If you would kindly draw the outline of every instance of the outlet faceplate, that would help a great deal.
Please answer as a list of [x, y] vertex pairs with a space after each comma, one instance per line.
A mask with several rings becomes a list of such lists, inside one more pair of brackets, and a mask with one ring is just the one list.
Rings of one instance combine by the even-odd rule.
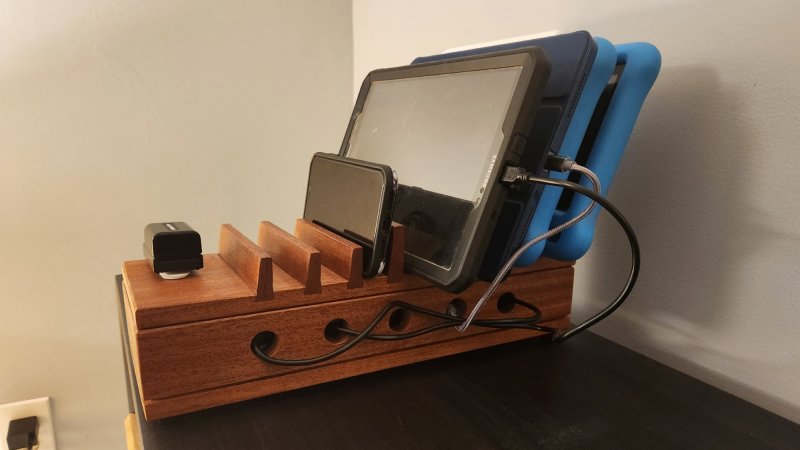
[[0, 449], [7, 450], [6, 438], [9, 422], [13, 420], [33, 416], [37, 416], [39, 425], [38, 438], [39, 445], [35, 448], [38, 450], [56, 450], [56, 445], [52, 413], [49, 396], [41, 398], [0, 405], [0, 440], [1, 438]]

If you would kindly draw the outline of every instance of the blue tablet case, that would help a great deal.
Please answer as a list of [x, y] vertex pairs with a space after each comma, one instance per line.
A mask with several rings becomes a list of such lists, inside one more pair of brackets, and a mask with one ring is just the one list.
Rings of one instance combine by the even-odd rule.
[[[451, 53], [417, 58], [412, 63], [436, 61], [531, 46], [539, 46], [548, 54], [551, 64], [551, 73], [541, 102], [536, 114], [534, 126], [528, 137], [520, 164], [532, 173], [541, 173], [547, 153], [558, 153], [568, 129], [585, 81], [593, 64], [598, 46], [586, 30], [562, 35]], [[499, 217], [478, 275], [480, 279], [489, 280], [493, 278], [501, 266], [523, 242], [543, 191], [543, 185], [525, 185], [509, 191]]]
[[[600, 110], [597, 119], [601, 121], [596, 136], [585, 135], [593, 140], [586, 155], [575, 160], [594, 171], [601, 181], [603, 195], [606, 196], [646, 96], [654, 83], [660, 70], [661, 58], [659, 51], [650, 43], [630, 43], [616, 46], [616, 72], [619, 77], [603, 118]], [[545, 256], [566, 261], [575, 260], [584, 255], [591, 245], [596, 221], [601, 208], [596, 208], [589, 216], [546, 243], [543, 254]], [[588, 198], [578, 195], [572, 197], [561, 210], [557, 209], [550, 224], [551, 228], [565, 222], [580, 213], [590, 202]], [[539, 254], [526, 255], [518, 264], [528, 264], [534, 261]], [[590, 181], [581, 175], [580, 183], [591, 188]]]
[[[617, 53], [613, 44], [603, 38], [595, 38], [597, 46], [597, 54], [588, 76], [565, 137], [558, 153], [562, 156], [574, 159], [577, 155], [596, 106], [613, 73], [617, 60]], [[551, 228], [551, 223], [562, 193], [562, 188], [554, 186], [546, 186], [543, 191], [533, 218], [529, 227], [525, 238], [526, 242], [547, 231]], [[524, 266], [533, 263], [542, 255], [547, 241], [541, 241], [526, 251], [517, 262], [516, 266]], [[566, 179], [568, 174], [555, 171], [551, 171], [547, 176], [559, 179]]]

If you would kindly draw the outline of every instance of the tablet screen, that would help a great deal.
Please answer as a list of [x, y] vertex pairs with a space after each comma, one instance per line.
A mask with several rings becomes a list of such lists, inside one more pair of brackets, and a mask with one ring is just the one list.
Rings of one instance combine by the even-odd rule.
[[353, 126], [345, 156], [390, 165], [397, 173], [399, 184], [395, 205], [394, 220], [407, 226], [408, 234], [406, 251], [447, 269], [451, 267], [470, 213], [480, 203], [504, 138], [502, 127], [522, 70], [521, 65], [491, 69], [376, 81], [371, 83], [362, 109]]

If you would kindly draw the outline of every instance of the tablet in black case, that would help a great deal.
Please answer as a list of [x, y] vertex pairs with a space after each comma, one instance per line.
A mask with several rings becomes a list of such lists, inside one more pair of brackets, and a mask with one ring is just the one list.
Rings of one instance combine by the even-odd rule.
[[450, 291], [457, 292], [467, 287], [475, 278], [508, 190], [500, 181], [505, 164], [518, 164], [550, 70], [549, 60], [540, 48], [529, 47], [510, 51], [373, 71], [364, 80], [340, 151], [341, 155], [391, 166], [397, 173], [399, 185], [395, 203], [394, 221], [406, 225], [406, 267]]
[[[532, 173], [540, 173], [548, 153], [558, 154], [586, 78], [595, 59], [597, 45], [587, 31], [579, 31], [571, 33], [549, 37], [456, 52], [417, 58], [414, 64], [445, 60], [473, 55], [490, 54], [528, 46], [540, 46], [550, 59], [552, 69], [523, 155], [519, 163]], [[543, 185], [525, 185], [511, 192], [507, 197], [480, 270], [478, 277], [485, 280], [493, 279], [501, 266], [508, 260], [513, 252], [522, 245], [543, 189]]]

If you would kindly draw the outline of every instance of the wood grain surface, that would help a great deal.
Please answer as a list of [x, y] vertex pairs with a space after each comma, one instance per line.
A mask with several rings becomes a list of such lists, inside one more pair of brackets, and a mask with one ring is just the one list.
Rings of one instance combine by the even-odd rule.
[[230, 224], [224, 224], [221, 228], [219, 242], [219, 255], [253, 292], [254, 297], [259, 300], [273, 298], [272, 265], [270, 255], [256, 245]]
[[[302, 284], [289, 275], [277, 265], [273, 265], [273, 278], [274, 298], [268, 301], [258, 301], [251, 295], [251, 291], [221, 259], [218, 254], [205, 254], [204, 259], [204, 268], [181, 280], [164, 280], [153, 273], [146, 260], [125, 261], [122, 268], [125, 283], [132, 301], [139, 330], [232, 316], [327, 302], [378, 294], [431, 287], [431, 283], [418, 276], [406, 273], [399, 282], [389, 283], [386, 276], [363, 280], [360, 289], [348, 288], [347, 281], [323, 264], [321, 271], [322, 293], [313, 295], [304, 295]], [[512, 273], [524, 273], [570, 267], [569, 263], [541, 258], [535, 265], [514, 269]]]
[[[404, 340], [365, 340], [343, 354], [322, 363], [300, 367], [269, 364], [257, 359], [250, 347], [255, 336], [263, 332], [274, 333], [276, 343], [268, 350], [275, 358], [290, 359], [312, 358], [332, 352], [351, 337], [326, 334], [326, 329], [336, 320], [355, 332], [365, 329], [383, 309], [387, 311], [373, 334], [407, 333], [441, 323], [440, 319], [389, 305], [399, 301], [446, 314], [456, 304], [464, 312], [471, 310], [489, 285], [478, 281], [459, 294], [445, 292], [420, 277], [402, 272], [405, 238], [403, 226], [394, 223], [387, 274], [365, 280], [362, 276], [362, 248], [312, 223], [298, 219], [294, 236], [268, 222], [261, 222], [257, 246], [230, 225], [221, 226], [220, 253], [204, 255], [205, 268], [182, 280], [161, 280], [144, 260], [123, 263], [123, 279], [131, 349], [137, 381], [148, 418], [157, 418], [310, 385], [534, 336], [537, 332], [515, 329], [500, 330], [474, 327], [462, 334], [452, 326]], [[502, 299], [517, 298], [537, 306], [541, 312], [541, 323], [559, 327], [567, 325], [571, 306], [573, 271], [571, 263], [543, 260], [533, 266], [514, 270], [478, 315], [479, 319], [516, 318], [533, 315], [519, 305], [510, 309], [498, 306]]]
[[279, 266], [288, 274], [303, 285], [303, 293], [308, 294], [316, 294], [321, 292], [321, 265], [320, 252], [311, 246], [268, 221], [262, 221], [259, 226], [258, 237], [258, 246], [267, 251], [273, 257], [273, 262]]
[[[314, 367], [299, 373], [288, 373], [269, 378], [258, 379], [213, 389], [205, 390], [163, 399], [144, 400], [143, 404], [146, 420], [155, 420], [269, 395], [387, 369], [492, 346], [538, 336], [544, 333], [536, 331], [517, 330], [492, 331], [444, 341], [415, 346], [373, 356], [348, 360], [337, 364]], [[563, 328], [569, 325], [569, 317], [563, 317], [543, 324], [556, 328]]]
[[305, 219], [297, 219], [294, 234], [301, 240], [320, 251], [322, 258], [322, 264], [338, 275], [346, 279], [348, 288], [360, 288], [363, 284], [363, 249], [357, 244], [348, 240]]
[[[123, 274], [139, 329], [145, 329], [279, 309], [433, 286], [429, 282], [416, 275], [401, 272], [396, 264], [389, 263], [388, 274], [365, 280], [362, 276], [362, 251], [360, 246], [303, 219], [298, 219], [295, 231], [296, 238], [311, 247], [296, 252], [300, 257], [299, 270], [292, 258], [284, 257], [284, 265], [266, 263], [266, 258], [271, 256], [229, 225], [223, 226], [221, 234], [221, 246], [223, 254], [204, 254], [204, 268], [181, 280], [164, 280], [154, 273], [145, 260], [127, 261], [123, 263]], [[319, 294], [308, 294], [304, 267], [314, 265], [308, 256], [314, 249], [319, 250], [320, 265], [320, 290]], [[524, 273], [568, 267], [573, 263], [542, 258], [533, 265], [514, 269], [511, 273]], [[252, 285], [256, 267], [254, 254], [258, 255], [260, 276], [257, 286], [265, 292], [259, 297], [253, 292]], [[271, 225], [272, 232], [288, 240], [288, 234]], [[270, 296], [266, 281], [271, 278], [272, 298], [268, 301], [260, 301]], [[290, 248], [297, 248], [298, 241], [291, 241]], [[394, 250], [396, 256], [404, 253]]]
[[[457, 295], [431, 287], [254, 314], [139, 331], [136, 335], [141, 390], [145, 399], [163, 398], [250, 380], [305, 370], [309, 367], [295, 367], [266, 364], [253, 355], [250, 349], [251, 340], [260, 332], [269, 331], [276, 334], [277, 342], [271, 354], [276, 357], [293, 359], [313, 357], [330, 352], [342, 344], [343, 340], [329, 341], [323, 332], [332, 320], [342, 319], [354, 330], [363, 330], [384, 306], [397, 300], [445, 313], [451, 301], [459, 297], [470, 310], [487, 286], [482, 282]], [[541, 310], [543, 322], [566, 317], [570, 313], [572, 282], [572, 267], [556, 270], [512, 275], [484, 308], [478, 318], [507, 318], [528, 316], [532, 313], [518, 306], [508, 313], [501, 313], [495, 305], [502, 294], [512, 291], [514, 296], [534, 304]], [[451, 327], [411, 339], [396, 341], [365, 341], [324, 365], [332, 365], [339, 362], [489, 332], [486, 328], [473, 327], [463, 335]], [[390, 330], [387, 317], [374, 332], [381, 334], [394, 334], [418, 329], [436, 323], [441, 320], [415, 314], [408, 314], [401, 329]]]

